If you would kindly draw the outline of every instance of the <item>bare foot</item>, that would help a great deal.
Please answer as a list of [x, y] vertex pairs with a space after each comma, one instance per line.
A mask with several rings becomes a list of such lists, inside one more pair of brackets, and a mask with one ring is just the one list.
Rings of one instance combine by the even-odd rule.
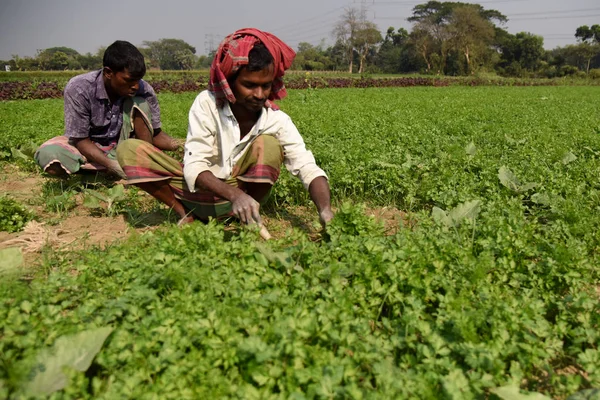
[[181, 226], [186, 225], [191, 223], [195, 220], [193, 216], [187, 215], [179, 220], [177, 224], [177, 226]]

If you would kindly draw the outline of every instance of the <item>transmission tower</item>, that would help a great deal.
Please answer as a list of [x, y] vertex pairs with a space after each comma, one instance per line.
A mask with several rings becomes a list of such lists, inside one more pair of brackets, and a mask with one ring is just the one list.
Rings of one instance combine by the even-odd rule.
[[204, 46], [206, 54], [210, 54], [212, 52], [216, 51], [222, 37], [222, 36], [218, 34], [211, 33], [209, 34], [205, 34], [205, 37]]

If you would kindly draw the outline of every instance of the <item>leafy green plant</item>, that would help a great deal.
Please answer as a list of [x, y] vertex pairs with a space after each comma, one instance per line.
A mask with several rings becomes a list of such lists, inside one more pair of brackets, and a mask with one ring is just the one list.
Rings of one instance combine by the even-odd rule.
[[[86, 189], [83, 205], [88, 208], [96, 210], [104, 210], [110, 217], [118, 214], [123, 210], [120, 206], [121, 202], [126, 199], [124, 185], [120, 184], [107, 189], [106, 189], [105, 193], [91, 189]], [[104, 207], [101, 202], [106, 203]]]
[[[104, 342], [113, 329], [109, 326], [80, 332], [74, 335], [63, 336], [57, 339], [53, 348], [40, 351], [35, 360], [34, 365], [26, 380], [21, 387], [22, 392], [28, 396], [37, 396], [48, 395], [67, 386], [68, 380], [64, 373], [64, 368], [70, 368], [84, 373], [90, 366], [94, 358], [101, 348]], [[29, 314], [30, 309], [23, 310]]]
[[21, 231], [30, 220], [33, 219], [33, 214], [17, 201], [13, 199], [4, 196], [0, 196], [0, 231], [15, 232]]

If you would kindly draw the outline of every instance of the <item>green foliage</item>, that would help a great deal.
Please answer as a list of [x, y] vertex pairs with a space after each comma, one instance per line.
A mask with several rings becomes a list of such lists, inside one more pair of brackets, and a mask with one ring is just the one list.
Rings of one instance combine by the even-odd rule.
[[33, 218], [33, 214], [17, 201], [5, 196], [0, 196], [0, 231], [15, 232], [21, 231], [29, 221]]
[[23, 263], [23, 255], [21, 249], [17, 247], [12, 247], [10, 248], [0, 249], [0, 279], [6, 281], [7, 281], [11, 278], [19, 277], [21, 269]]
[[[58, 398], [429, 398], [493, 398], [500, 395], [592, 398], [592, 392], [578, 392], [599, 386], [600, 307], [596, 288], [600, 285], [600, 192], [595, 171], [600, 170], [600, 118], [596, 110], [598, 87], [473, 88], [449, 87], [441, 88], [365, 89], [294, 91], [279, 105], [290, 115], [329, 178], [338, 213], [319, 240], [313, 241], [294, 229], [277, 241], [261, 242], [251, 230], [231, 235], [215, 222], [147, 232], [110, 248], [51, 256], [43, 265], [49, 274], [24, 285], [0, 280], [0, 368], [0, 394], [16, 395], [32, 369], [28, 362], [63, 336], [109, 325], [114, 329], [86, 373], [67, 369], [68, 385], [54, 396]], [[51, 112], [53, 101], [0, 105], [15, 143], [41, 121], [50, 127], [61, 119], [60, 104]], [[186, 135], [186, 112], [195, 94], [159, 94], [166, 131], [179, 137]], [[359, 203], [398, 208], [407, 213], [406, 222], [387, 236]], [[305, 189], [284, 170], [272, 196], [274, 204], [309, 204]], [[22, 124], [9, 111], [22, 109], [27, 118]], [[36, 141], [51, 137], [53, 132], [37, 131]]]
[[[63, 336], [57, 339], [52, 349], [44, 349], [37, 354], [33, 367], [22, 387], [23, 393], [28, 396], [37, 396], [48, 395], [67, 386], [68, 378], [63, 372], [65, 368], [70, 368], [76, 371], [85, 372], [90, 366], [94, 358], [101, 348], [105, 340], [113, 329], [109, 327], [105, 327], [84, 331], [73, 335]], [[24, 308], [23, 303], [20, 307], [28, 314], [32, 312], [30, 307]]]
[[[91, 189], [87, 189], [85, 195], [83, 203], [84, 206], [92, 209], [103, 210], [110, 216], [116, 215], [123, 211], [121, 205], [126, 198], [125, 193], [124, 186], [120, 184], [106, 189], [103, 193], [99, 191]], [[102, 203], [106, 204], [105, 209]]]

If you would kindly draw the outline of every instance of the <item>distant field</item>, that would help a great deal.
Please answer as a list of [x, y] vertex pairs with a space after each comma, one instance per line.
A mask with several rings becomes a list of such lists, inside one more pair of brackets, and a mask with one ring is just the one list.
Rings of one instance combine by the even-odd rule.
[[[280, 107], [292, 117], [320, 165], [328, 173], [338, 214], [326, 233], [311, 241], [299, 228], [272, 242], [261, 242], [253, 232], [224, 233], [223, 224], [195, 225], [139, 235], [105, 249], [52, 254], [40, 263], [40, 271], [31, 282], [0, 281], [0, 375], [0, 394], [16, 393], [30, 374], [35, 355], [62, 335], [99, 327], [114, 328], [88, 372], [69, 372], [70, 383], [59, 397], [200, 398], [487, 398], [497, 387], [509, 385], [559, 398], [600, 385], [600, 292], [600, 135], [600, 87], [451, 87], [292, 90]], [[0, 102], [4, 131], [0, 138], [0, 151], [7, 163], [18, 163], [11, 150], [29, 143], [39, 144], [63, 130], [61, 99]], [[165, 131], [184, 138], [188, 111], [196, 93], [159, 94]], [[301, 185], [284, 172], [269, 205], [305, 206], [310, 203]], [[389, 232], [364, 215], [361, 202], [373, 207], [400, 209], [405, 221]]]

